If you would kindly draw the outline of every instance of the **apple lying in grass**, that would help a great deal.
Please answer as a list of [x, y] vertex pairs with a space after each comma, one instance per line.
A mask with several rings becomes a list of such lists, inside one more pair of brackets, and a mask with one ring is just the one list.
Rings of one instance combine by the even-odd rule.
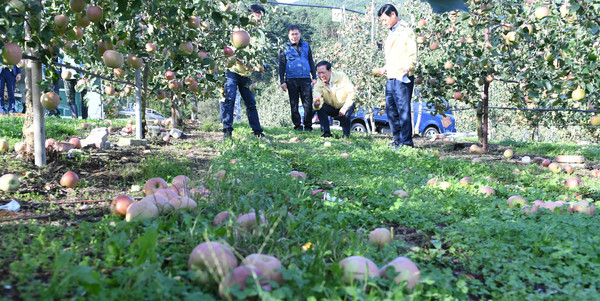
[[265, 217], [261, 212], [260, 214], [258, 223], [257, 222], [257, 217], [255, 212], [245, 214], [241, 215], [236, 219], [236, 223], [238, 223], [240, 228], [244, 229], [245, 230], [251, 230], [257, 228], [258, 224], [264, 225], [266, 222]]
[[69, 143], [73, 144], [75, 149], [81, 149], [82, 145], [81, 146], [81, 142], [79, 138], [71, 138], [69, 141]]
[[236, 158], [230, 160], [231, 165], [232, 164], [234, 164], [238, 162], [238, 159], [234, 159]]
[[214, 178], [219, 181], [223, 181], [226, 177], [227, 174], [225, 170], [220, 170], [215, 173]]
[[483, 163], [482, 159], [480, 158], [473, 158], [471, 162], [472, 165], [479, 164]]
[[139, 201], [131, 204], [127, 209], [125, 219], [127, 221], [140, 220], [150, 218], [159, 217], [159, 211], [157, 207], [154, 203], [145, 201]]
[[503, 156], [504, 154], [504, 157], [508, 159], [512, 158], [514, 154], [512, 150], [511, 149], [507, 149], [506, 151], [505, 149]]
[[194, 272], [201, 284], [207, 284], [213, 281], [219, 282], [224, 277], [228, 274], [230, 270], [238, 266], [237, 260], [232, 250], [226, 245], [216, 242], [205, 242], [196, 246], [191, 253], [188, 260], [188, 269]]
[[562, 166], [564, 167], [563, 168], [568, 175], [573, 174], [574, 170], [574, 169], [571, 165], [567, 164], [566, 164]]
[[296, 137], [291, 137], [293, 138], [290, 138], [289, 142], [292, 143], [296, 143], [300, 140]]
[[161, 189], [165, 189], [169, 186], [168, 185], [164, 179], [157, 177], [156, 178], [152, 178], [146, 181], [145, 185], [144, 186], [144, 191], [145, 195], [150, 195], [154, 194], [157, 190]]
[[283, 267], [282, 266], [281, 262], [276, 258], [274, 256], [262, 254], [251, 254], [244, 258], [240, 264], [241, 265], [249, 265], [257, 267], [262, 273], [264, 278], [269, 281], [273, 281], [280, 284], [284, 283], [283, 273], [279, 270]]
[[296, 171], [291, 171], [289, 175], [293, 178], [298, 179], [298, 177], [301, 177], [302, 179], [306, 179], [306, 174], [302, 172]]
[[228, 211], [223, 211], [218, 214], [217, 214], [213, 220], [212, 225], [214, 225], [215, 226], [225, 222], [230, 219], [234, 219], [236, 218], [235, 215], [234, 215]]
[[77, 187], [80, 181], [79, 176], [75, 173], [71, 171], [67, 171], [61, 178], [60, 181], [60, 185], [64, 187], [73, 188]]
[[350, 158], [350, 155], [347, 153], [342, 153], [341, 156], [343, 158]]
[[329, 141], [327, 141], [323, 143], [324, 147], [329, 147], [333, 144]]
[[406, 191], [402, 190], [398, 190], [394, 191], [392, 195], [395, 196], [402, 198], [406, 198], [410, 196], [409, 195]]
[[488, 186], [485, 186], [479, 189], [479, 193], [485, 194], [486, 196], [487, 197], [496, 194], [494, 189]]
[[4, 153], [9, 151], [10, 147], [8, 141], [3, 139], [0, 139], [0, 153]]
[[555, 162], [553, 162], [547, 165], [547, 166], [550, 171], [554, 173], [558, 173], [562, 171], [562, 167], [557, 163]]
[[167, 189], [159, 189], [153, 194], [156, 195], [161, 196], [169, 200], [173, 198], [178, 196], [178, 195], [175, 191]]
[[11, 174], [6, 174], [1, 177], [0, 178], [0, 189], [6, 192], [14, 191], [18, 190], [20, 183], [19, 178], [17, 175]]
[[172, 181], [172, 183], [173, 185], [178, 183], [182, 183], [187, 186], [190, 183], [191, 179], [187, 176], [183, 175], [179, 175], [175, 177], [174, 177]]
[[167, 189], [172, 191], [176, 193], [181, 196], [190, 196], [191, 194], [189, 190], [189, 189], [186, 188], [186, 184], [182, 183], [183, 182], [179, 182], [177, 183], [176, 183], [167, 187]]
[[248, 285], [249, 279], [255, 279], [250, 283], [254, 283], [258, 282], [262, 289], [269, 292], [271, 288], [267, 281], [263, 277], [263, 272], [258, 268], [254, 266], [250, 265], [243, 265], [235, 268], [225, 276], [219, 285], [219, 294], [222, 299], [232, 299], [231, 290], [234, 286], [239, 286], [238, 289], [243, 292]]
[[441, 182], [440, 182], [438, 186], [439, 186], [440, 189], [445, 190], [451, 186], [451, 183], [447, 181], [443, 181]]
[[158, 210], [160, 215], [164, 215], [173, 210], [173, 208], [169, 201], [170, 200], [165, 197], [160, 195], [154, 194], [141, 198], [140, 202], [144, 202], [143, 201], [152, 203], [156, 206]]
[[573, 189], [578, 188], [581, 184], [581, 180], [577, 177], [571, 177], [566, 180], [564, 186], [566, 188]]
[[574, 213], [583, 213], [589, 215], [595, 215], [595, 211], [596, 207], [588, 200], [582, 200], [571, 205], [571, 211]]
[[473, 183], [473, 179], [469, 177], [463, 177], [459, 182], [460, 185], [463, 186], [468, 186], [472, 184]]
[[550, 160], [546, 159], [544, 159], [541, 164], [542, 164], [543, 167], [548, 167], [552, 162]]
[[420, 272], [416, 264], [409, 259], [405, 257], [398, 257], [382, 267], [380, 272], [380, 276], [387, 279], [388, 269], [393, 269], [397, 275], [392, 279], [398, 284], [405, 282], [408, 289], [411, 290], [417, 285], [420, 278]]
[[369, 237], [369, 242], [375, 244], [380, 247], [382, 247], [390, 243], [392, 239], [392, 235], [390, 231], [386, 228], [377, 228], [370, 232]]
[[471, 145], [469, 149], [471, 153], [472, 152], [476, 152], [479, 147], [478, 145], [474, 144], [472, 145]]
[[125, 216], [127, 212], [127, 209], [131, 204], [135, 202], [135, 201], [132, 197], [125, 195], [117, 195], [112, 201], [110, 206], [111, 210], [113, 213], [122, 217], [126, 217]]
[[442, 180], [438, 178], [432, 178], [425, 184], [428, 186], [434, 187], [438, 186], [441, 181], [442, 183]]
[[508, 204], [510, 208], [512, 208], [518, 205], [521, 206], [525, 205], [527, 203], [525, 199], [523, 197], [516, 195], [508, 198], [507, 203]]
[[186, 196], [178, 196], [169, 200], [170, 204], [172, 205], [174, 210], [192, 210], [196, 208], [197, 208], [197, 203], [192, 199]]
[[342, 275], [344, 283], [350, 284], [356, 281], [365, 281], [369, 277], [373, 278], [375, 277], [379, 277], [379, 270], [376, 264], [371, 261], [371, 260], [361, 256], [352, 256], [342, 259], [339, 264], [342, 270]]

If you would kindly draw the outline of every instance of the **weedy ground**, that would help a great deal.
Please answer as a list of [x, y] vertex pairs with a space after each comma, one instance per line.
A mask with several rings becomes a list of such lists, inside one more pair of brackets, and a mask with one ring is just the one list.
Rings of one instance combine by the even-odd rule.
[[[30, 158], [22, 158], [13, 153], [0, 155], [0, 171], [22, 175], [32, 171], [16, 193], [0, 193], [0, 206], [14, 199], [21, 203], [22, 211], [14, 213], [0, 211], [0, 299], [58, 299], [103, 300], [120, 298], [140, 300], [218, 299], [218, 285], [199, 285], [194, 273], [187, 269], [188, 255], [197, 244], [210, 240], [229, 244], [240, 260], [250, 253], [272, 254], [283, 262], [285, 283], [268, 293], [252, 287], [237, 295], [242, 297], [258, 294], [265, 300], [403, 299], [512, 300], [518, 299], [589, 300], [598, 298], [600, 283], [600, 224], [597, 216], [554, 212], [526, 215], [518, 208], [509, 208], [506, 201], [511, 195], [522, 195], [527, 201], [590, 198], [600, 205], [599, 180], [590, 176], [589, 170], [597, 167], [600, 154], [598, 146], [501, 142], [491, 145], [490, 152], [480, 155], [469, 152], [470, 142], [434, 142], [419, 138], [415, 149], [390, 150], [386, 137], [354, 135], [349, 139], [328, 139], [333, 145], [325, 147], [319, 133], [297, 133], [288, 128], [266, 128], [271, 144], [252, 137], [248, 125], [237, 123], [233, 141], [223, 142], [220, 133], [203, 131], [199, 126], [187, 125], [186, 138], [168, 143], [152, 139], [148, 147], [118, 147], [108, 150], [86, 150], [79, 156], [49, 155], [49, 164], [42, 168], [35, 168]], [[126, 222], [109, 213], [109, 201], [120, 193], [140, 198], [143, 193], [130, 191], [134, 185], [142, 186], [148, 178], [161, 177], [169, 182], [180, 173], [210, 189], [210, 194], [196, 197], [199, 207], [191, 212], [176, 213], [150, 220]], [[388, 280], [377, 278], [351, 285], [342, 283], [338, 261], [354, 254], [372, 259], [380, 267], [398, 256], [409, 257], [421, 270], [421, 283], [411, 291]], [[551, 158], [562, 154], [584, 154], [587, 164], [576, 169], [575, 175], [582, 179], [583, 187], [568, 190], [563, 187], [565, 179], [574, 175], [551, 173], [540, 165], [519, 163], [523, 155]], [[211, 225], [214, 216], [225, 209], [237, 214], [259, 209], [269, 216], [268, 223], [253, 233], [241, 232], [233, 222], [215, 226]], [[66, 141], [71, 136], [84, 136], [77, 121], [59, 126], [50, 122], [48, 136]], [[368, 232], [379, 227], [391, 228], [395, 237], [391, 244], [379, 249], [367, 241]], [[73, 190], [58, 186], [60, 175], [71, 169], [80, 175], [83, 184]], [[16, 118], [0, 120], [0, 128], [13, 144], [21, 136], [9, 129], [20, 122]], [[447, 190], [424, 185], [434, 176], [452, 184]], [[484, 186], [495, 188], [496, 195], [486, 197], [477, 191]], [[507, 147], [515, 151], [515, 159], [506, 159], [501, 155]], [[293, 170], [304, 172], [307, 179], [295, 179], [288, 175]], [[409, 193], [409, 198], [396, 198], [391, 192], [401, 189]], [[331, 196], [327, 200], [311, 193], [322, 188]], [[466, 187], [459, 185], [459, 179], [473, 177], [473, 184]], [[228, 174], [222, 182], [212, 176], [220, 169]], [[470, 163], [475, 156], [484, 159], [482, 164]], [[295, 136], [299, 142], [289, 142]]]

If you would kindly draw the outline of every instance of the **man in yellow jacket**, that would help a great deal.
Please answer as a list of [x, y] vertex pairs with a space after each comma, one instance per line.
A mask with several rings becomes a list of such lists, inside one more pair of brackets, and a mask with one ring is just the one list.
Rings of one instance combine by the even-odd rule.
[[355, 89], [349, 78], [342, 72], [331, 71], [331, 63], [326, 61], [322, 61], [316, 64], [317, 77], [321, 80], [313, 87], [313, 97], [314, 95], [313, 108], [316, 111], [319, 118], [321, 129], [323, 133], [322, 138], [332, 137], [328, 120], [328, 116], [339, 117], [343, 132], [343, 137], [348, 138], [350, 134], [351, 122], [350, 118], [355, 108], [354, 98], [355, 96]]
[[378, 12], [378, 17], [385, 27], [390, 29], [388, 36], [385, 42], [384, 50], [386, 63], [384, 67], [379, 69], [377, 76], [381, 76], [387, 73], [388, 80], [386, 84], [386, 112], [394, 140], [391, 144], [395, 150], [402, 146], [406, 146], [413, 147], [411, 109], [414, 84], [414, 74], [417, 62], [417, 46], [413, 32], [410, 28], [407, 23], [398, 18], [398, 13], [395, 7], [389, 3], [380, 8]]

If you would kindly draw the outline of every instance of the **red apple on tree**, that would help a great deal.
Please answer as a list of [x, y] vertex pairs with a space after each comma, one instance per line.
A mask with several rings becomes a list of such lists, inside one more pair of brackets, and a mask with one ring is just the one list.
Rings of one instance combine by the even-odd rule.
[[90, 6], [86, 11], [86, 15], [92, 23], [97, 23], [101, 21], [103, 17], [103, 9], [97, 6]]
[[175, 77], [175, 73], [171, 71], [166, 71], [165, 74], [165, 78], [168, 80], [173, 80]]
[[237, 30], [239, 31], [234, 31], [231, 36], [231, 40], [232, 44], [236, 49], [240, 49], [244, 48], [249, 45], [250, 41], [250, 36], [248, 32], [244, 30]]
[[107, 67], [114, 68], [119, 68], [123, 65], [124, 61], [123, 55], [120, 53], [116, 51], [112, 50], [105, 50], [103, 54], [103, 61]]
[[58, 94], [54, 92], [47, 92], [42, 95], [40, 99], [42, 106], [47, 110], [53, 110], [57, 108], [60, 102], [60, 98]]
[[15, 65], [19, 63], [22, 59], [22, 51], [21, 47], [16, 44], [10, 43], [5, 43], [3, 47], [5, 48], [2, 51], [2, 60], [3, 64], [8, 65]]
[[233, 56], [233, 49], [227, 46], [223, 49], [223, 54], [227, 57], [229, 57]]

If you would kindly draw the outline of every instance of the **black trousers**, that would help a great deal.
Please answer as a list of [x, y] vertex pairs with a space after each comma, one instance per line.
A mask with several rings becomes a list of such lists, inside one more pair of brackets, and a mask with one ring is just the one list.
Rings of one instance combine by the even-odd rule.
[[[73, 118], [78, 118], [78, 113], [76, 101], [76, 95], [75, 86], [77, 81], [76, 79], [64, 80], [65, 92], [70, 111]], [[84, 89], [80, 94], [82, 103], [81, 108], [81, 113], [82, 119], [88, 119], [88, 108], [84, 98], [88, 90]]]
[[312, 80], [309, 78], [304, 78], [302, 79], [287, 79], [286, 83], [290, 101], [292, 121], [295, 129], [302, 129], [302, 122], [298, 107], [299, 105], [299, 99], [301, 99], [304, 110], [304, 130], [312, 130], [313, 105], [312, 92]]

